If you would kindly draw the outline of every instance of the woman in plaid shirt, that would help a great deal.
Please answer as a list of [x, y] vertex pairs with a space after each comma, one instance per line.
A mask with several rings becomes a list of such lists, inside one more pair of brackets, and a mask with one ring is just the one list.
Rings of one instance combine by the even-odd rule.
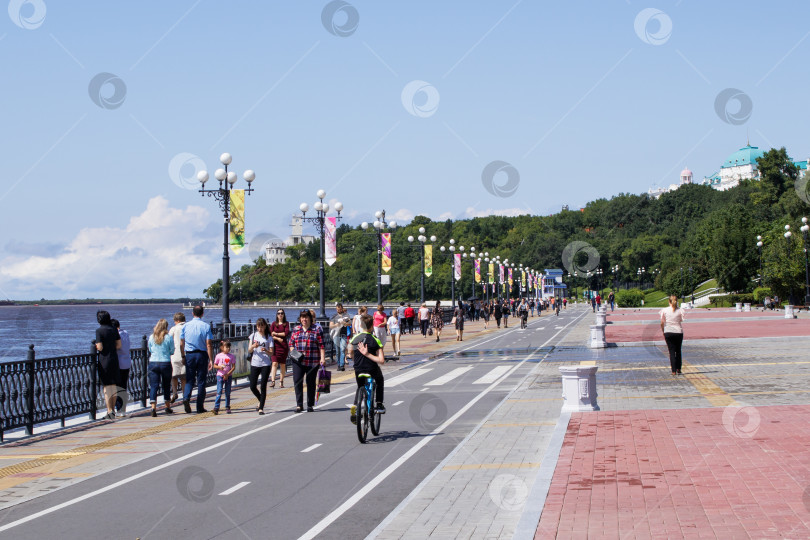
[[297, 407], [294, 412], [299, 413], [303, 411], [303, 384], [306, 377], [307, 393], [307, 412], [313, 412], [317, 383], [317, 374], [319, 367], [325, 364], [325, 352], [322, 329], [314, 325], [312, 314], [309, 310], [302, 310], [299, 317], [300, 325], [292, 334], [289, 341], [290, 348], [301, 352], [303, 356], [298, 362], [293, 361], [293, 376]]

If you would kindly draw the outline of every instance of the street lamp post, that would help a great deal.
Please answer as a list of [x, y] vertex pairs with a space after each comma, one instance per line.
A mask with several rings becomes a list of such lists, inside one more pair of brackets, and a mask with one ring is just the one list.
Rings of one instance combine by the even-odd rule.
[[341, 303], [345, 302], [345, 284], [340, 283], [341, 293]]
[[[316, 194], [319, 200], [314, 204], [314, 208], [316, 215], [312, 217], [305, 217], [310, 205], [302, 202], [299, 208], [303, 214], [299, 217], [304, 222], [312, 223], [316, 228], [320, 236], [320, 256], [319, 281], [320, 319], [326, 319], [325, 306], [325, 269], [324, 265], [325, 257], [325, 227], [326, 215], [330, 208], [329, 203], [323, 201], [326, 196], [326, 192], [321, 189]], [[340, 215], [343, 209], [342, 203], [336, 202], [334, 207], [337, 212], [337, 220], [342, 219]]]
[[614, 276], [614, 289], [618, 289], [618, 278], [619, 266], [618, 264], [612, 267], [612, 272]]
[[[390, 228], [392, 230], [396, 228], [396, 221], [385, 222], [385, 210], [382, 210], [375, 212], [375, 220], [372, 225], [374, 227], [378, 242], [378, 258], [377, 281], [377, 305], [382, 304], [382, 237], [383, 232], [386, 228]], [[369, 226], [368, 222], [361, 222], [361, 227], [365, 232]]]
[[[222, 153], [219, 161], [225, 166], [216, 170], [214, 174], [215, 178], [219, 183], [219, 187], [212, 189], [205, 189], [205, 184], [209, 178], [208, 171], [198, 171], [197, 178], [201, 185], [200, 192], [203, 197], [207, 195], [217, 200], [224, 217], [223, 233], [222, 288], [222, 325], [230, 324], [229, 311], [229, 234], [231, 190], [238, 179], [236, 173], [227, 169], [233, 160], [230, 153]], [[249, 187], [244, 190], [249, 196], [252, 192], [252, 183], [255, 179], [255, 171], [246, 169], [243, 176]]]
[[763, 236], [759, 235], [756, 237], [757, 241], [756, 245], [759, 253], [759, 278], [760, 286], [764, 287], [764, 278], [762, 268], [762, 250], [763, 244], [762, 237]]
[[810, 230], [810, 225], [808, 225], [808, 218], [803, 216], [802, 221], [803, 224], [800, 228], [803, 238], [803, 247], [805, 258], [805, 280], [806, 278], [805, 287], [805, 307], [810, 307], [810, 273], [808, 261], [808, 243], [807, 245], [808, 230]]
[[786, 231], [784, 234], [786, 241], [786, 248], [787, 270], [786, 275], [789, 285], [789, 301], [790, 305], [795, 305], [792, 285], [792, 281], [790, 273], [790, 253], [792, 232], [790, 230], [790, 225], [788, 224], [784, 226]]
[[689, 284], [690, 282], [689, 288], [691, 291], [691, 305], [694, 306], [694, 283], [692, 274], [693, 270], [691, 266], [688, 268], [689, 272]]
[[[475, 265], [474, 261], [475, 257], [475, 247], [469, 247], [469, 253], [464, 253], [465, 247], [460, 245], [458, 250], [462, 252], [462, 259], [466, 259], [469, 258], [472, 263], [473, 277], [471, 291], [472, 289], [472, 297], [475, 297]], [[460, 297], [463, 301], [463, 293], [460, 292]]]
[[277, 304], [280, 304], [279, 293], [280, 287], [277, 285], [274, 286], [276, 292]]
[[451, 279], [451, 304], [455, 307], [455, 289], [454, 285], [455, 279], [455, 259], [454, 255], [455, 249], [455, 240], [451, 238], [449, 241], [449, 249], [441, 245], [440, 250], [443, 254], [446, 250], [450, 252], [450, 261], [451, 271], [450, 275]]
[[639, 276], [640, 289], [644, 290], [643, 289], [644, 287], [643, 284], [643, 276], [645, 272], [645, 268], [644, 267], [640, 267], [637, 271], [637, 275]]
[[[425, 243], [428, 239], [425, 235], [426, 231], [424, 227], [419, 227], [419, 235], [417, 239], [420, 243], [421, 261], [420, 288], [420, 304], [425, 303]], [[414, 237], [409, 235], [407, 239], [410, 244], [414, 241]], [[437, 237], [432, 235], [430, 238], [431, 242], [435, 242]]]

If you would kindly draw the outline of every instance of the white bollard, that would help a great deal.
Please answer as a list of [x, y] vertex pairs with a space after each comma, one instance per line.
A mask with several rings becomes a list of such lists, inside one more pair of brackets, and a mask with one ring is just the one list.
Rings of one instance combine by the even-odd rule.
[[605, 325], [606, 323], [606, 313], [602, 311], [597, 311], [596, 314], [596, 320], [595, 324], [598, 325]]
[[600, 409], [597, 403], [597, 391], [595, 377], [598, 366], [590, 366], [572, 365], [572, 366], [559, 366], [562, 377], [562, 394], [564, 401], [562, 412], [575, 412], [598, 411]]
[[785, 305], [785, 314], [784, 318], [788, 319], [792, 319], [795, 318], [794, 313], [794, 306], [792, 305]]
[[749, 303], [744, 303], [743, 306], [743, 312], [750, 312], [751, 310], [751, 304]]
[[605, 325], [598, 325], [590, 325], [591, 332], [589, 346], [591, 348], [606, 348], [605, 329]]
[[741, 302], [737, 302], [736, 304], [735, 302], [735, 311], [738, 312], [742, 312], [742, 304]]

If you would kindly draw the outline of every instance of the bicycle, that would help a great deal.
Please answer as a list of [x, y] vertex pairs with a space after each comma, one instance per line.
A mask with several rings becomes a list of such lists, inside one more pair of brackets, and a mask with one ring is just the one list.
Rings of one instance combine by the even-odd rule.
[[369, 426], [373, 435], [378, 437], [380, 428], [381, 414], [376, 412], [374, 400], [376, 386], [374, 380], [370, 374], [362, 373], [357, 376], [365, 379], [365, 385], [359, 388], [358, 395], [356, 417], [357, 436], [361, 443], [366, 443]]

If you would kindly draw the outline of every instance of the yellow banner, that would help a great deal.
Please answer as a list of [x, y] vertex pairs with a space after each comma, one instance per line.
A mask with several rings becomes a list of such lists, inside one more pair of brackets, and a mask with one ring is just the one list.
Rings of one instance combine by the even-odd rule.
[[243, 248], [245, 244], [245, 199], [244, 190], [240, 189], [235, 189], [230, 191], [230, 226], [229, 243], [232, 248], [234, 253], [238, 254]]
[[425, 266], [424, 269], [425, 276], [432, 276], [432, 245], [424, 245], [424, 262]]
[[488, 270], [488, 283], [493, 284], [495, 280], [494, 279], [494, 263], [489, 263]]

